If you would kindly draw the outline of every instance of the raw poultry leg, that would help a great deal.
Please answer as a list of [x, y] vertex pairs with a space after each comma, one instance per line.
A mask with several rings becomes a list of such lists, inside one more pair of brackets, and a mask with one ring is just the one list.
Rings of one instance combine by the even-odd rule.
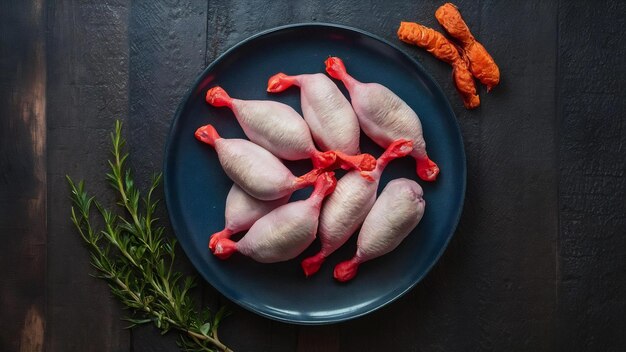
[[335, 189], [336, 181], [333, 172], [321, 174], [317, 179], [313, 193], [308, 199], [289, 203], [277, 208], [257, 221], [240, 241], [234, 242], [229, 239], [221, 239], [216, 242], [214, 254], [221, 259], [226, 259], [236, 251], [261, 263], [270, 263], [284, 261], [294, 258], [307, 248], [315, 238], [317, 231], [319, 214], [323, 199]]
[[214, 250], [215, 243], [221, 238], [229, 238], [234, 234], [247, 230], [259, 219], [274, 209], [287, 203], [291, 195], [290, 194], [276, 200], [270, 201], [262, 201], [251, 196], [240, 188], [237, 184], [233, 184], [226, 199], [225, 212], [225, 225], [224, 229], [211, 235], [209, 243], [209, 249]]
[[433, 161], [428, 158], [420, 120], [415, 112], [400, 98], [386, 87], [377, 83], [361, 83], [349, 75], [341, 59], [336, 57], [331, 57], [326, 60], [326, 70], [330, 76], [343, 82], [350, 94], [352, 105], [358, 117], [361, 129], [375, 142], [382, 147], [385, 148], [394, 141], [398, 139], [407, 139], [413, 141], [414, 148], [411, 154], [417, 161], [417, 174], [424, 181], [434, 181], [439, 173], [439, 168]]
[[267, 91], [272, 93], [281, 92], [294, 85], [300, 87], [301, 95], [301, 105], [304, 119], [310, 128], [313, 138], [322, 151], [335, 150], [351, 155], [359, 154], [360, 129], [357, 117], [350, 103], [332, 80], [322, 73], [289, 76], [283, 73], [279, 73], [269, 78]]
[[365, 219], [359, 234], [356, 254], [352, 259], [339, 263], [334, 270], [334, 278], [342, 282], [351, 280], [357, 273], [358, 265], [383, 255], [395, 249], [401, 242], [417, 225], [423, 216], [425, 205], [422, 188], [413, 180], [401, 178], [389, 182]]
[[311, 159], [315, 168], [329, 168], [339, 160], [338, 166], [347, 169], [356, 169], [364, 171], [370, 171], [375, 166], [375, 160], [369, 153], [356, 156], [349, 156], [345, 154], [337, 154], [333, 151], [322, 152], [316, 149], [308, 126], [301, 116], [290, 106], [275, 101], [233, 99], [220, 87], [213, 87], [206, 93], [206, 100], [209, 104], [217, 107], [225, 106], [231, 109], [248, 138], [253, 142], [263, 147], [278, 157], [287, 160], [294, 160]]
[[327, 257], [339, 248], [346, 242], [362, 223], [376, 200], [376, 194], [382, 172], [391, 160], [408, 155], [412, 149], [412, 141], [400, 140], [391, 144], [377, 162], [376, 168], [366, 176], [371, 180], [366, 180], [356, 171], [352, 171], [343, 176], [338, 182], [335, 190], [325, 202], [321, 212], [318, 234], [321, 242], [321, 249], [317, 254], [302, 261], [301, 265], [306, 277], [316, 273]]
[[288, 168], [277, 158], [273, 154], [261, 147], [247, 140], [241, 139], [225, 139], [220, 137], [214, 127], [211, 124], [198, 128], [194, 136], [199, 140], [214, 147], [216, 151], [221, 165], [228, 176], [247, 193], [255, 198], [262, 200], [275, 200], [289, 195], [295, 191], [313, 184], [322, 170], [315, 169], [305, 175], [298, 177], [294, 176]]

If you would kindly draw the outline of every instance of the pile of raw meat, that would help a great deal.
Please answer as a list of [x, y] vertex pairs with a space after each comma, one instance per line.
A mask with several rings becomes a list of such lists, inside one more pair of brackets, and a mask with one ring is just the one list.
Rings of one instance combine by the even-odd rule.
[[[321, 246], [319, 253], [301, 262], [306, 277], [316, 273], [327, 257], [343, 245], [360, 226], [356, 253], [353, 258], [338, 264], [333, 271], [337, 281], [348, 281], [354, 277], [360, 264], [390, 252], [416, 227], [422, 217], [425, 205], [422, 188], [413, 180], [402, 178], [389, 182], [377, 199], [376, 194], [382, 172], [391, 160], [408, 155], [416, 159], [418, 176], [424, 181], [434, 181], [439, 173], [439, 167], [428, 158], [419, 118], [409, 106], [389, 89], [377, 83], [361, 83], [348, 74], [341, 59], [331, 56], [326, 62], [326, 71], [330, 76], [343, 82], [351, 97], [351, 104], [332, 80], [322, 73], [291, 76], [279, 73], [269, 79], [267, 91], [274, 93], [283, 91], [294, 85], [300, 87], [303, 118], [290, 106], [277, 102], [232, 99], [221, 87], [213, 87], [207, 92], [206, 99], [211, 106], [231, 108], [249, 140], [221, 138], [212, 125], [201, 126], [195, 133], [197, 139], [214, 147], [224, 171], [235, 182], [226, 199], [225, 228], [211, 236], [208, 247], [218, 258], [227, 259], [236, 251], [264, 264], [289, 260], [302, 253], [319, 234]], [[359, 154], [360, 129], [386, 151], [377, 159], [368, 154]], [[298, 178], [279, 159], [292, 160], [311, 159], [314, 169]], [[309, 199], [287, 202], [294, 191], [311, 185], [315, 187]], [[338, 182], [332, 170], [339, 168], [349, 170]], [[238, 242], [230, 240], [231, 235], [248, 230]]]

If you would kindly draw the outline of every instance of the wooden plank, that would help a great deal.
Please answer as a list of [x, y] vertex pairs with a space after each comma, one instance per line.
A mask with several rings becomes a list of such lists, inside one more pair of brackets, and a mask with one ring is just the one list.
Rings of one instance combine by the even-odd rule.
[[[205, 56], [207, 4], [199, 1], [185, 2], [164, 1], [133, 1], [129, 8], [128, 31], [129, 59], [128, 116], [126, 128], [128, 146], [131, 152], [129, 161], [135, 174], [136, 181], [144, 190], [151, 178], [152, 173], [161, 171], [164, 146], [171, 122], [178, 105], [198, 74], [204, 69]], [[179, 335], [174, 332], [162, 337], [152, 325], [132, 330], [132, 347], [134, 351], [177, 351], [176, 341]], [[203, 282], [191, 264], [180, 249], [179, 258], [183, 258], [177, 267], [183, 273], [197, 276], [200, 287], [194, 291], [197, 301], [216, 306], [218, 299], [218, 293]], [[173, 230], [169, 226], [165, 203], [161, 203], [158, 214], [161, 224], [168, 226], [167, 234], [174, 236]], [[163, 200], [163, 192], [159, 189], [157, 196]]]
[[[472, 250], [466, 258], [459, 257], [455, 264], [465, 266], [469, 258], [474, 271], [463, 298], [469, 306], [464, 312], [463, 328], [473, 331], [465, 349], [496, 350], [537, 350], [554, 348], [555, 300], [555, 259], [558, 218], [556, 129], [554, 93], [555, 89], [556, 17], [556, 4], [539, 1], [508, 3], [486, 1], [481, 4], [480, 17], [473, 20], [477, 36], [498, 62], [502, 73], [501, 84], [489, 94], [481, 87], [483, 102], [476, 118], [480, 119], [480, 144], [478, 148], [478, 172], [468, 183], [476, 185], [473, 207], [476, 226], [466, 232], [466, 239]], [[464, 346], [462, 339], [455, 339], [457, 344]]]
[[560, 124], [559, 167], [560, 171], [559, 186], [560, 215], [558, 293], [558, 337], [560, 350], [626, 350], [626, 301], [624, 297], [626, 265], [626, 161], [624, 148], [626, 144], [626, 92], [625, 88], [626, 68], [624, 61], [626, 46], [623, 37], [625, 25], [626, 2], [606, 1], [589, 3], [561, 1], [559, 6], [558, 87], [558, 113]]
[[116, 118], [123, 118], [127, 115], [128, 65], [127, 27], [129, 6], [127, 1], [83, 1], [79, 3], [69, 0], [56, 0], [48, 4], [48, 154], [48, 173], [49, 225], [47, 296], [48, 328], [46, 351], [128, 351], [130, 347], [129, 331], [122, 328], [127, 324], [121, 320], [125, 313], [112, 297], [106, 284], [90, 276], [92, 272], [87, 251], [69, 219], [70, 202], [68, 188], [64, 178], [67, 173], [76, 179], [86, 179], [88, 191], [110, 205], [114, 194], [105, 184], [104, 175], [107, 170], [106, 160], [109, 156], [110, 143], [108, 137]]
[[224, 304], [227, 304], [233, 314], [226, 319], [220, 329], [220, 339], [227, 344], [235, 351], [257, 351], [280, 352], [294, 351], [297, 343], [297, 334], [298, 326], [276, 322], [252, 313], [222, 298]]
[[298, 337], [297, 351], [320, 352], [337, 352], [341, 351], [340, 346], [340, 341], [337, 326], [331, 325], [326, 325], [322, 326], [317, 326], [301, 328]]
[[45, 6], [43, 1], [20, 2], [2, 1], [0, 5], [0, 81], [0, 190], [0, 265], [0, 319], [3, 323], [0, 332], [0, 351], [42, 351], [46, 320], [45, 299], [46, 252], [46, 120]]

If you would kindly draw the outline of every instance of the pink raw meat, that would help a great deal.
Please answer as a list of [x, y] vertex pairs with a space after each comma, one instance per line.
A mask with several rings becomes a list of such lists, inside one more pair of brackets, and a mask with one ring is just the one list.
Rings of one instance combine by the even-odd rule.
[[351, 259], [340, 263], [334, 268], [334, 278], [342, 282], [351, 280], [357, 273], [358, 265], [388, 253], [397, 247], [401, 242], [417, 225], [423, 216], [425, 205], [422, 188], [413, 180], [401, 178], [389, 182], [375, 203], [364, 221], [358, 238], [356, 255]]
[[281, 92], [294, 85], [300, 87], [301, 95], [301, 105], [304, 119], [310, 128], [313, 138], [321, 150], [335, 150], [351, 155], [360, 154], [359, 148], [360, 130], [357, 117], [349, 102], [334, 82], [325, 75], [320, 73], [289, 76], [283, 73], [279, 73], [269, 78], [267, 92]]
[[275, 200], [290, 195], [296, 190], [313, 184], [322, 171], [318, 168], [300, 177], [294, 176], [288, 168], [277, 158], [273, 154], [261, 147], [247, 140], [241, 139], [225, 139], [220, 137], [214, 127], [210, 125], [199, 127], [194, 136], [199, 140], [214, 147], [218, 155], [219, 160], [226, 174], [247, 193], [260, 200]]
[[278, 102], [262, 100], [247, 100], [233, 99], [220, 86], [209, 89], [206, 95], [206, 100], [210, 105], [218, 107], [225, 106], [231, 109], [248, 138], [253, 142], [263, 147], [280, 158], [287, 160], [294, 160], [311, 159], [315, 168], [331, 168], [331, 166], [337, 165], [345, 169], [356, 169], [369, 172], [375, 165], [375, 160], [370, 154], [364, 154], [352, 156], [336, 151], [322, 152], [316, 149], [308, 126], [301, 116], [290, 106]]
[[294, 258], [307, 248], [315, 238], [318, 226], [318, 220], [323, 199], [334, 190], [336, 183], [334, 173], [328, 172], [319, 176], [315, 184], [315, 188], [312, 194], [308, 199], [289, 203], [277, 208], [257, 221], [240, 241], [234, 242], [229, 239], [221, 239], [216, 242], [214, 254], [221, 259], [226, 259], [236, 251], [262, 263], [271, 263], [284, 261]]
[[414, 148], [411, 154], [417, 161], [417, 174], [424, 181], [434, 181], [439, 173], [439, 168], [433, 161], [428, 158], [420, 120], [415, 112], [400, 98], [386, 87], [377, 83], [361, 83], [349, 75], [341, 59], [336, 57], [330, 57], [325, 61], [326, 70], [331, 77], [341, 80], [349, 91], [353, 108], [358, 117], [361, 129], [373, 140], [384, 149], [396, 139], [407, 139], [413, 141]]
[[338, 182], [336, 189], [329, 197], [322, 208], [318, 233], [321, 241], [321, 249], [317, 254], [302, 261], [301, 265], [306, 276], [316, 273], [327, 257], [343, 245], [351, 236], [361, 224], [372, 207], [376, 199], [376, 194], [382, 172], [391, 160], [408, 155], [412, 149], [412, 141], [400, 140], [391, 144], [377, 162], [376, 168], [371, 172], [367, 173], [370, 179], [369, 181], [360, 176], [358, 171], [352, 171], [343, 176]]
[[229, 238], [234, 234], [247, 230], [259, 219], [274, 209], [287, 203], [291, 194], [272, 201], [262, 201], [251, 196], [240, 188], [237, 184], [233, 184], [226, 199], [225, 212], [225, 225], [224, 229], [211, 235], [209, 243], [209, 249], [214, 251], [215, 243], [222, 238]]

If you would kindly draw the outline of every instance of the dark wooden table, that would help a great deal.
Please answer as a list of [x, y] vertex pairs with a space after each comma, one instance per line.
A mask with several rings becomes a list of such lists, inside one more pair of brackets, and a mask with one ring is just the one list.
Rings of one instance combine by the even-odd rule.
[[[502, 70], [502, 83], [489, 95], [481, 88], [482, 106], [473, 112], [464, 109], [450, 80], [450, 68], [419, 49], [399, 44], [394, 34], [400, 20], [411, 20], [439, 28], [432, 14], [442, 1], [200, 1], [57, 0], [7, 1], [0, 4], [0, 299], [0, 351], [176, 351], [174, 334], [161, 338], [152, 326], [126, 330], [121, 306], [111, 298], [107, 285], [89, 276], [88, 254], [69, 220], [69, 194], [64, 174], [87, 180], [89, 191], [108, 201], [113, 196], [103, 181], [109, 149], [108, 135], [116, 119], [124, 119], [136, 179], [144, 186], [150, 174], [161, 169], [163, 145], [177, 104], [194, 79], [218, 54], [254, 33], [280, 25], [301, 22], [329, 22], [358, 27], [396, 43], [425, 66], [449, 97], [463, 132], [468, 162], [468, 179], [465, 208], [458, 229], [444, 256], [424, 281], [396, 302], [363, 318], [330, 326], [295, 326], [268, 320], [232, 305], [233, 315], [222, 324], [221, 339], [237, 351], [582, 351], [626, 351], [626, 58], [626, 1], [456, 1], [476, 37], [489, 49]], [[205, 283], [195, 293], [206, 304], [215, 307], [228, 301]], [[191, 274], [195, 271], [183, 255], [179, 269]]]

